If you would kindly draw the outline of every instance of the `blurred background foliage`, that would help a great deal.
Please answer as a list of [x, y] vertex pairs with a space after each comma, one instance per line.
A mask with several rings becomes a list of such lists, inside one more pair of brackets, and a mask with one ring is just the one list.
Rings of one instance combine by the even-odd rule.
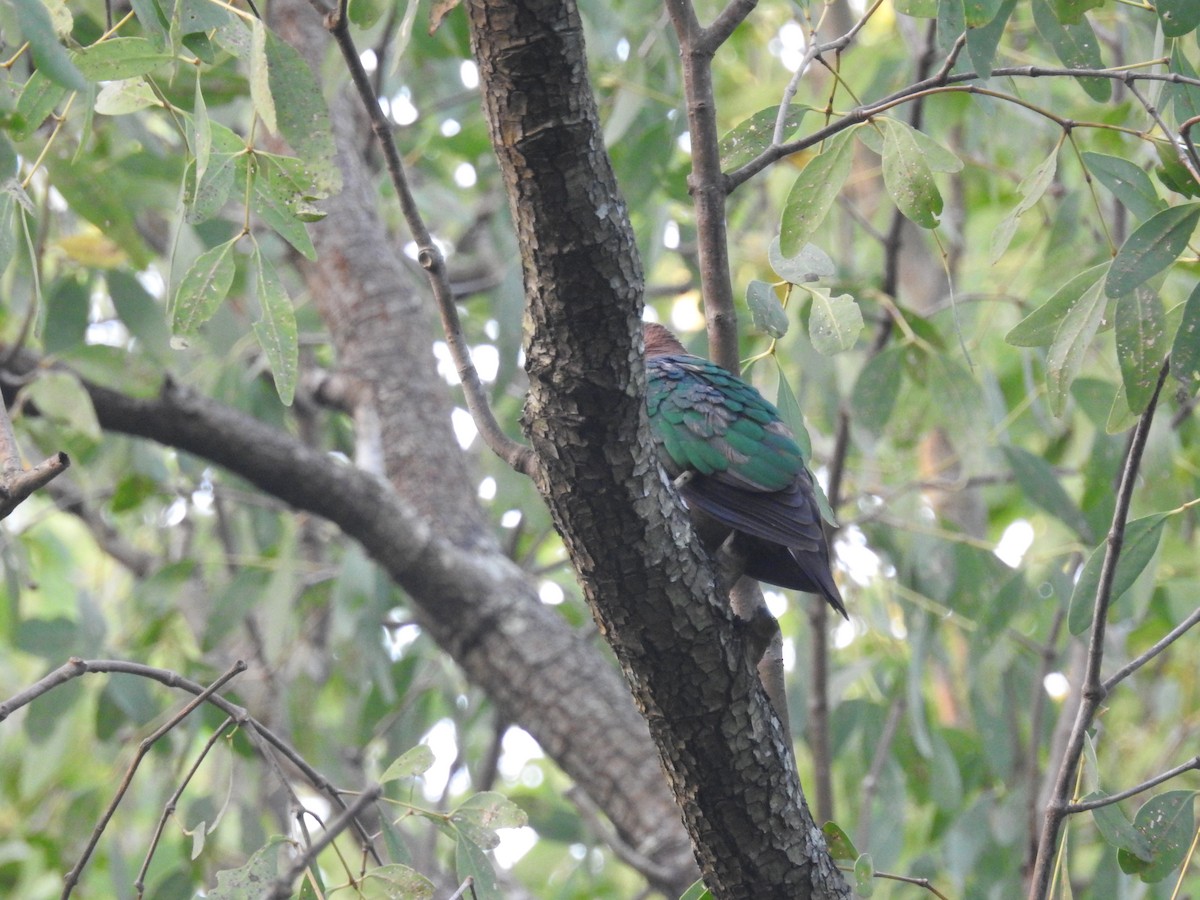
[[[1091, 338], [1067, 345], [1055, 317], [1015, 347], [1008, 333], [1087, 268], [1106, 263], [1141, 224], [1200, 193], [1129, 84], [1058, 77], [992, 77], [994, 96], [942, 93], [924, 98], [919, 129], [962, 163], [957, 167], [920, 145], [942, 204], [936, 230], [900, 223], [898, 252], [887, 238], [895, 213], [871, 125], [856, 132], [846, 186], [810, 239], [835, 266], [820, 284], [851, 298], [863, 321], [842, 353], [819, 353], [811, 339], [812, 294], [792, 288], [776, 341], [742, 308], [743, 355], [764, 394], [801, 407], [823, 481], [844, 416], [849, 442], [834, 548], [851, 618], [830, 631], [833, 818], [877, 869], [927, 879], [949, 896], [1017, 897], [1082, 672], [1083, 643], [1067, 617], [1079, 568], [1105, 537], [1133, 415], [1127, 397], [1170, 350], [1195, 353], [1186, 331], [1198, 266], [1190, 227], [1175, 255], [1149, 276], [1139, 320], [1163, 323], [1142, 350], [1122, 346], [1116, 300], [1103, 300]], [[352, 784], [425, 741], [436, 759], [422, 779], [388, 789], [394, 801], [445, 813], [479, 790], [500, 790], [529, 815], [525, 828], [505, 830], [495, 857], [506, 897], [636, 897], [643, 886], [572, 806], [570, 785], [530, 738], [494, 716], [481, 695], [408, 618], [405, 596], [330, 525], [299, 515], [198, 458], [102, 431], [75, 376], [55, 371], [16, 385], [15, 423], [29, 458], [63, 448], [75, 462], [68, 475], [10, 517], [1, 535], [0, 696], [8, 697], [73, 656], [135, 660], [209, 682], [237, 655], [259, 661], [229, 689], [334, 784]], [[0, 10], [9, 61], [0, 94], [2, 341], [34, 347], [85, 378], [130, 394], [152, 395], [167, 376], [337, 454], [354, 455], [349, 424], [304, 400], [281, 405], [278, 365], [256, 338], [255, 260], [273, 266], [293, 304], [298, 373], [334, 364], [323, 327], [293, 268], [297, 194], [320, 208], [319, 174], [287, 196], [275, 222], [264, 199], [248, 215], [257, 242], [233, 241], [229, 296], [187, 340], [172, 336], [167, 306], [198, 256], [238, 237], [248, 214], [237, 189], [196, 212], [197, 87], [211, 123], [253, 142], [253, 70], [233, 34], [250, 30], [222, 5], [181, 0], [114, 9], [119, 37], [146, 38], [164, 58], [127, 69], [72, 70], [19, 47], [43, 20], [72, 48], [98, 46], [108, 29], [98, 4], [20, 4]], [[353, 6], [365, 63], [383, 97], [428, 223], [446, 248], [468, 335], [502, 421], [516, 432], [522, 401], [520, 264], [477, 95], [463, 15], [452, 11], [431, 35], [425, 6], [374, 1]], [[129, 675], [93, 675], [51, 691], [0, 727], [0, 893], [27, 899], [56, 896], [138, 743], [181, 702], [163, 687]], [[645, 260], [649, 308], [704, 353], [681, 72], [665, 9], [645, 0], [583, 1], [591, 68], [609, 146]], [[1113, 605], [1105, 647], [1108, 672], [1145, 650], [1195, 610], [1200, 592], [1193, 503], [1200, 494], [1194, 371], [1168, 380], [1138, 481], [1131, 518], [1170, 512], [1134, 581]], [[1104, 65], [1193, 76], [1200, 63], [1195, 17], [1187, 3], [975, 2], [997, 21], [994, 66]], [[242, 733], [219, 739], [186, 790], [148, 867], [146, 897], [181, 898], [243, 864], [280, 829], [287, 803]], [[1200, 681], [1190, 635], [1107, 697], [1085, 757], [1078, 793], [1120, 790], [1187, 760], [1196, 751]], [[912, 83], [927, 46], [936, 70], [953, 44], [954, 2], [883, 2], [845, 50], [811, 66], [793, 102], [808, 109], [788, 136], [806, 134]], [[763, 3], [715, 58], [716, 100], [723, 132], [776, 105], [820, 18], [822, 40], [843, 33], [865, 12], [862, 3]], [[223, 717], [206, 709], [155, 744], [83, 876], [80, 896], [128, 896], [165, 802]], [[475, 457], [479, 495], [514, 557], [543, 580], [542, 598], [579, 629], [593, 626], [534, 487], [482, 450], [464, 409], [453, 418], [460, 444]], [[1184, 897], [1198, 892], [1189, 774], [1151, 792], [1181, 790], [1183, 846], [1145, 852], [1163, 862], [1148, 882], [1123, 871], [1117, 848], [1135, 839], [1088, 814], [1070, 820], [1059, 885], [1062, 896]], [[787, 291], [768, 260], [793, 184], [820, 147], [786, 157], [738, 187], [728, 208], [735, 293], [757, 279]], [[812, 641], [803, 598], [769, 592], [784, 633], [802, 782], [815, 778], [806, 738]], [[441, 884], [455, 868], [454, 834], [396, 805], [409, 863]], [[1200, 111], [1200, 85], [1139, 82], [1134, 86], [1174, 129]], [[1063, 29], [1088, 27], [1092, 39], [1077, 59], [1063, 59]], [[334, 58], [316, 76], [328, 99], [346, 82]], [[390, 186], [380, 177], [379, 207], [403, 235]], [[922, 889], [875, 881], [877, 896], [916, 896]], [[881, 294], [889, 253], [899, 262], [894, 297]], [[455, 371], [440, 343], [429, 357], [453, 384]], [[1120, 804], [1122, 820], [1133, 820], [1149, 793]]]

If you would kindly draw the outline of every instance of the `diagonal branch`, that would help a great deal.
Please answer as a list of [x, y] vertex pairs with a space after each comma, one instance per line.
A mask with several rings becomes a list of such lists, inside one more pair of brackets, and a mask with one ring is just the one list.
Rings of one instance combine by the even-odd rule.
[[1162, 387], [1169, 370], [1169, 361], [1162, 366], [1154, 392], [1133, 433], [1123, 468], [1094, 603], [1093, 618], [1080, 703], [1055, 782], [1046, 806], [1029, 896], [1033, 900], [1043, 900], [1049, 893], [1061, 828], [1070, 808], [1069, 804], [1087, 733], [1105, 696], [1105, 688], [1100, 678], [1108, 611], [1111, 602], [1114, 579], [1123, 544], [1126, 524], [1140, 465]]

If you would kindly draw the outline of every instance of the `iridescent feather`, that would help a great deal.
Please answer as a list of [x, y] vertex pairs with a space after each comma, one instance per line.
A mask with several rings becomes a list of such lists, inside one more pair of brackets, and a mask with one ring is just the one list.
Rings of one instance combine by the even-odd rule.
[[745, 574], [763, 582], [819, 594], [844, 617], [847, 613], [830, 570], [829, 553], [814, 492], [812, 476], [790, 430], [780, 419], [777, 409], [753, 387], [717, 364], [688, 353], [669, 330], [658, 324], [645, 325], [648, 415], [664, 467], [674, 479], [689, 472], [689, 477], [677, 481], [682, 497], [704, 531], [712, 532], [712, 522], [734, 533], [735, 548], [745, 562]]

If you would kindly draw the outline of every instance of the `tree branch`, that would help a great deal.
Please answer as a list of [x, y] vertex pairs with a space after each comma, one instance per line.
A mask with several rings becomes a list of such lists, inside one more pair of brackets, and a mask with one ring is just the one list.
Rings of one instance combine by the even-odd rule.
[[1079, 813], [1104, 807], [1136, 795], [1174, 778], [1185, 772], [1193, 770], [1200, 770], [1200, 756], [1196, 756], [1186, 762], [1123, 791], [1105, 797], [1071, 803], [1066, 806], [1065, 813], [1069, 815]]
[[487, 446], [515, 470], [531, 477], [535, 475], [536, 461], [530, 449], [507, 436], [495, 418], [477, 370], [474, 366], [458, 314], [454, 294], [447, 273], [445, 258], [426, 225], [409, 186], [407, 176], [388, 121], [383, 112], [350, 33], [346, 4], [343, 0], [336, 11], [326, 15], [326, 26], [338, 46], [357, 93], [370, 119], [372, 131], [383, 152], [389, 174], [405, 220], [418, 248], [418, 261], [426, 273], [435, 299], [447, 341], [463, 390], [468, 409]]
[[1169, 362], [1163, 364], [1154, 392], [1133, 433], [1124, 464], [1095, 599], [1084, 679], [1081, 688], [1081, 700], [1052, 791], [1047, 802], [1030, 889], [1030, 900], [1041, 900], [1048, 896], [1061, 827], [1067, 812], [1087, 732], [1105, 695], [1100, 676], [1108, 611], [1116, 570], [1123, 544], [1125, 528], [1139, 467], [1162, 387], [1169, 370]]

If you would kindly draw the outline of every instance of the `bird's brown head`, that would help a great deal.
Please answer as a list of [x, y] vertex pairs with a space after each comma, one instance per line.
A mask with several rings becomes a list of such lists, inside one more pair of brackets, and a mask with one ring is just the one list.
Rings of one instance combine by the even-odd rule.
[[648, 358], [659, 356], [684, 354], [688, 352], [672, 332], [664, 326], [657, 323], [644, 323], [644, 333], [645, 355]]

